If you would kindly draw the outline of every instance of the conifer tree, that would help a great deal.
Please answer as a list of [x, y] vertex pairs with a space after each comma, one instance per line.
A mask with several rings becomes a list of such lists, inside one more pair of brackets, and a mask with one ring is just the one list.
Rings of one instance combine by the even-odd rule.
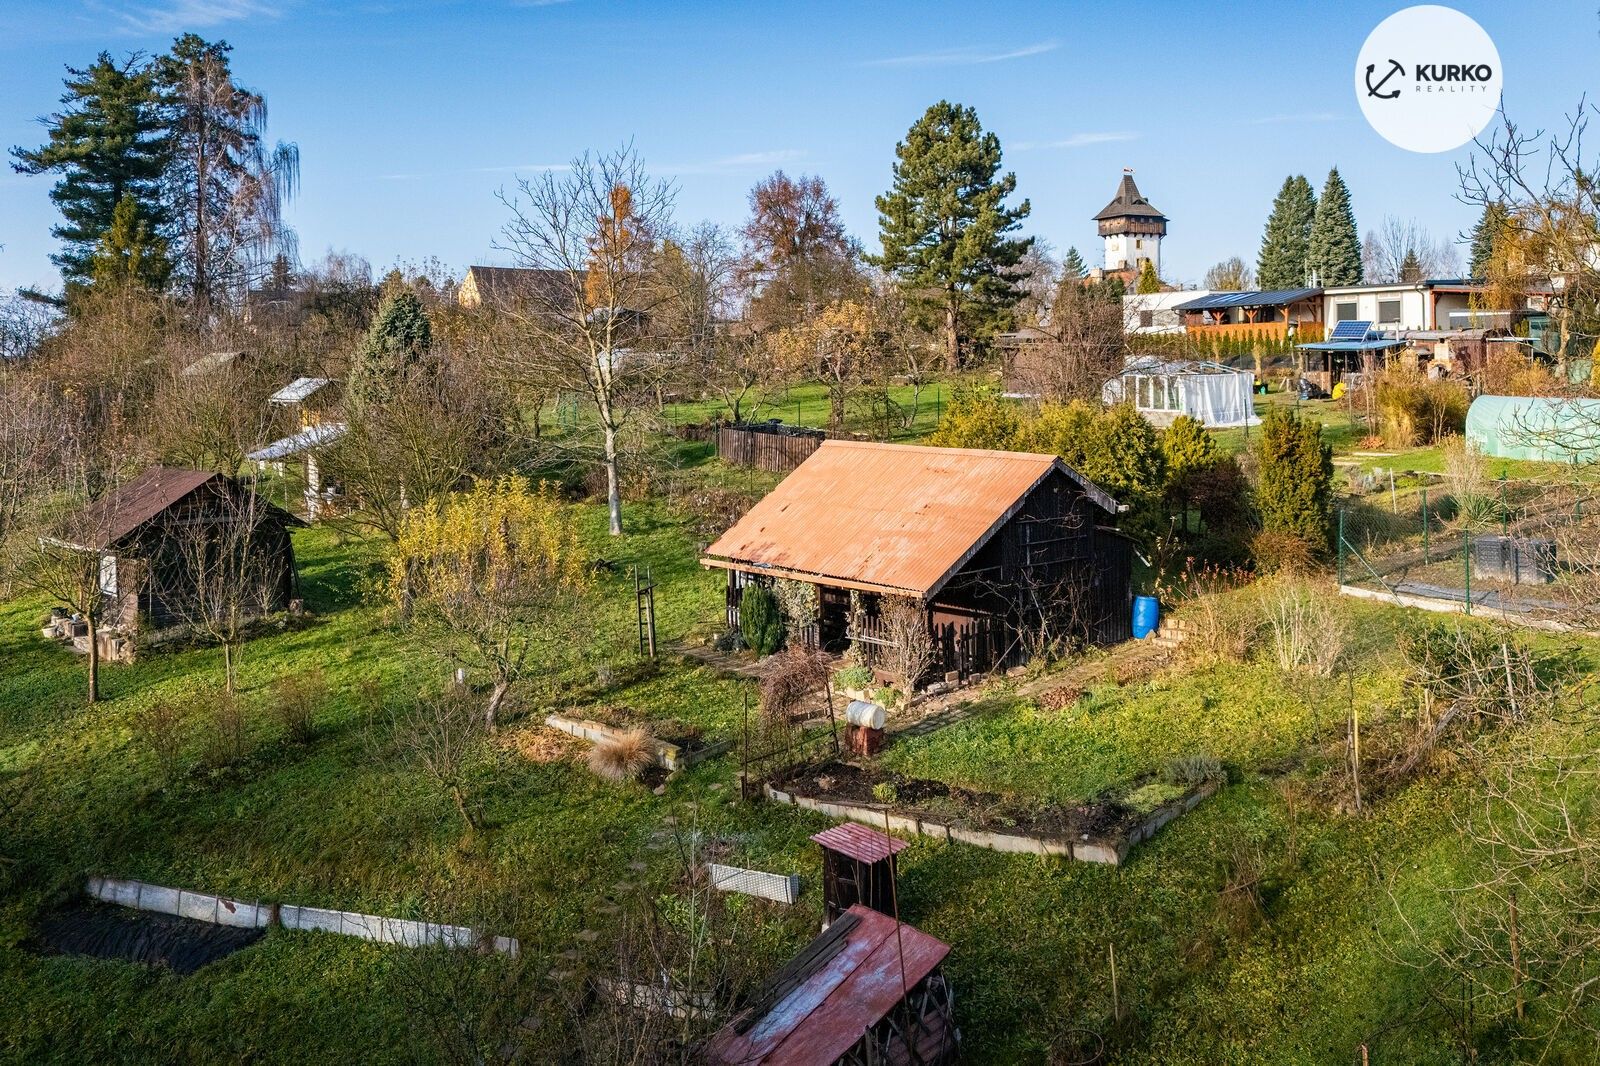
[[158, 293], [164, 289], [172, 268], [165, 240], [153, 232], [142, 206], [131, 193], [125, 193], [116, 206], [110, 227], [102, 238], [91, 261], [91, 275], [94, 286], [118, 287], [133, 284]]
[[49, 195], [64, 218], [51, 232], [66, 246], [52, 257], [68, 283], [86, 283], [91, 277], [95, 254], [124, 196], [132, 196], [151, 233], [160, 232], [166, 220], [161, 207], [161, 181], [170, 161], [171, 141], [161, 109], [161, 97], [154, 68], [136, 55], [119, 63], [103, 52], [88, 69], [68, 68], [62, 111], [44, 120], [48, 133], [47, 143], [36, 149], [12, 148], [14, 170], [24, 174], [54, 173], [60, 177]]
[[1332, 505], [1332, 473], [1331, 446], [1322, 439], [1320, 422], [1302, 420], [1293, 411], [1274, 406], [1263, 419], [1257, 446], [1259, 477], [1255, 498], [1263, 532], [1296, 538], [1320, 550], [1328, 546]]
[[383, 402], [393, 395], [395, 385], [421, 364], [432, 345], [431, 326], [420, 299], [410, 290], [401, 290], [386, 297], [374, 316], [367, 335], [352, 361], [348, 386], [351, 403], [357, 407]]
[[1151, 261], [1147, 259], [1142, 264], [1136, 285], [1136, 293], [1141, 294], [1157, 293], [1161, 291], [1162, 284], [1155, 270]]
[[1352, 285], [1361, 283], [1363, 279], [1361, 244], [1347, 186], [1335, 166], [1328, 174], [1321, 197], [1317, 202], [1308, 241], [1307, 262], [1309, 274], [1322, 286]]
[[1405, 283], [1415, 283], [1422, 280], [1424, 272], [1419, 256], [1414, 248], [1408, 248], [1399, 268], [1399, 281]]
[[983, 130], [974, 109], [940, 101], [929, 108], [897, 146], [892, 189], [875, 200], [880, 216], [882, 254], [872, 260], [900, 281], [913, 308], [939, 328], [949, 369], [959, 368], [966, 343], [995, 329], [1020, 297], [1010, 278], [1032, 241], [1007, 237], [1032, 210], [1028, 201], [1009, 208], [1004, 200], [1016, 190], [1015, 174], [1001, 174], [1001, 145], [996, 136]]
[[1483, 212], [1471, 233], [1469, 275], [1474, 278], [1483, 278], [1493, 255], [1495, 241], [1505, 229], [1509, 220], [1509, 214], [1503, 204], [1491, 201], [1485, 205]]
[[1306, 282], [1308, 244], [1316, 210], [1316, 200], [1312, 188], [1303, 176], [1295, 175], [1286, 179], [1277, 196], [1265, 228], [1257, 268], [1257, 284], [1264, 290], [1288, 289], [1303, 286]]
[[1081, 279], [1087, 275], [1087, 267], [1080, 254], [1075, 247], [1069, 247], [1063, 258], [1061, 266], [1061, 275], [1064, 280], [1074, 280]]

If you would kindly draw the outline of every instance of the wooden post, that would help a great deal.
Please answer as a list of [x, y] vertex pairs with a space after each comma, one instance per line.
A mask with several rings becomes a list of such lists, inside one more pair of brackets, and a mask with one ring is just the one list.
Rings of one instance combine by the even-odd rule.
[[1121, 1017], [1114, 942], [1108, 944], [1108, 951], [1113, 999], [1113, 1013], [1115, 1021], [1120, 1022]]
[[1520, 950], [1520, 934], [1518, 918], [1517, 898], [1514, 888], [1509, 894], [1509, 943], [1514, 981], [1516, 985], [1515, 1012], [1518, 1021], [1525, 1020], [1525, 999], [1523, 989], [1523, 979]]

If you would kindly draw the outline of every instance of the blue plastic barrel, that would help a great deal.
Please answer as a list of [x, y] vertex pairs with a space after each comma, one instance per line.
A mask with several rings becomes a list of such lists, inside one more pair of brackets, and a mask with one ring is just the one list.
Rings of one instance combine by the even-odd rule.
[[1134, 599], [1132, 617], [1132, 632], [1135, 639], [1142, 639], [1156, 630], [1159, 624], [1159, 603], [1156, 597], [1149, 596], [1139, 596]]

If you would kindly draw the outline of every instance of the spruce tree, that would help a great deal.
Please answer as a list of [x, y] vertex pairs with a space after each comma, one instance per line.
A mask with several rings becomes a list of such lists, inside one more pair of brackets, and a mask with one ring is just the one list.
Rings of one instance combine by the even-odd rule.
[[1150, 260], [1144, 260], [1136, 284], [1136, 293], [1141, 294], [1157, 293], [1161, 291], [1162, 284]]
[[1316, 210], [1316, 199], [1310, 184], [1303, 176], [1295, 175], [1286, 179], [1276, 198], [1264, 232], [1257, 268], [1257, 285], [1264, 290], [1292, 289], [1306, 284], [1308, 244]]
[[1399, 282], [1413, 284], [1422, 280], [1424, 271], [1419, 256], [1414, 248], [1408, 248], [1399, 269]]
[[1070, 246], [1062, 260], [1061, 269], [1061, 275], [1064, 280], [1076, 280], [1084, 278], [1087, 274], [1087, 267], [1076, 248]]
[[164, 289], [172, 268], [165, 240], [154, 233], [141, 205], [131, 193], [125, 193], [116, 206], [111, 225], [102, 238], [90, 263], [93, 285], [117, 288], [127, 285], [137, 285], [158, 293]]
[[1255, 500], [1263, 532], [1298, 539], [1318, 550], [1328, 547], [1332, 506], [1332, 462], [1330, 445], [1322, 439], [1320, 422], [1302, 420], [1292, 410], [1275, 406], [1263, 417], [1257, 448], [1259, 474]]
[[1317, 202], [1308, 241], [1307, 262], [1310, 274], [1320, 286], [1359, 285], [1363, 279], [1361, 245], [1347, 187], [1335, 166], [1328, 174], [1321, 197]]
[[367, 335], [352, 361], [348, 389], [352, 404], [358, 407], [386, 402], [393, 395], [396, 386], [422, 363], [432, 344], [431, 328], [426, 312], [417, 296], [408, 290], [393, 293], [384, 299], [373, 319]]
[[929, 108], [897, 146], [892, 189], [875, 200], [880, 216], [882, 254], [871, 261], [899, 279], [913, 310], [939, 328], [949, 369], [959, 368], [966, 343], [993, 331], [1020, 297], [1010, 278], [1032, 241], [1007, 237], [1032, 210], [1028, 201], [1009, 208], [1004, 200], [1016, 190], [1015, 174], [1001, 174], [1001, 145], [995, 134], [984, 132], [974, 109], [941, 101]]
[[116, 209], [126, 195], [133, 197], [151, 234], [161, 232], [166, 221], [162, 208], [162, 180], [170, 159], [171, 140], [161, 108], [161, 97], [154, 68], [136, 55], [119, 64], [103, 52], [88, 69], [68, 68], [62, 111], [44, 120], [48, 131], [48, 143], [36, 149], [12, 148], [14, 170], [24, 174], [54, 173], [60, 177], [49, 195], [64, 218], [51, 232], [66, 246], [52, 257], [69, 284], [90, 281], [96, 249], [113, 224]]
[[1469, 275], [1474, 278], [1483, 278], [1494, 251], [1494, 243], [1509, 221], [1509, 214], [1504, 205], [1497, 202], [1490, 202], [1485, 205], [1482, 215], [1471, 233]]

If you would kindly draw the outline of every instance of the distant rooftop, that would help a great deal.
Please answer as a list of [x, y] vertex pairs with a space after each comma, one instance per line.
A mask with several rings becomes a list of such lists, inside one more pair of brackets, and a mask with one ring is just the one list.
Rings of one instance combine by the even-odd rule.
[[1122, 218], [1134, 218], [1167, 221], [1166, 217], [1141, 194], [1133, 178], [1132, 170], [1125, 170], [1116, 195], [1109, 204], [1093, 217], [1096, 222]]

